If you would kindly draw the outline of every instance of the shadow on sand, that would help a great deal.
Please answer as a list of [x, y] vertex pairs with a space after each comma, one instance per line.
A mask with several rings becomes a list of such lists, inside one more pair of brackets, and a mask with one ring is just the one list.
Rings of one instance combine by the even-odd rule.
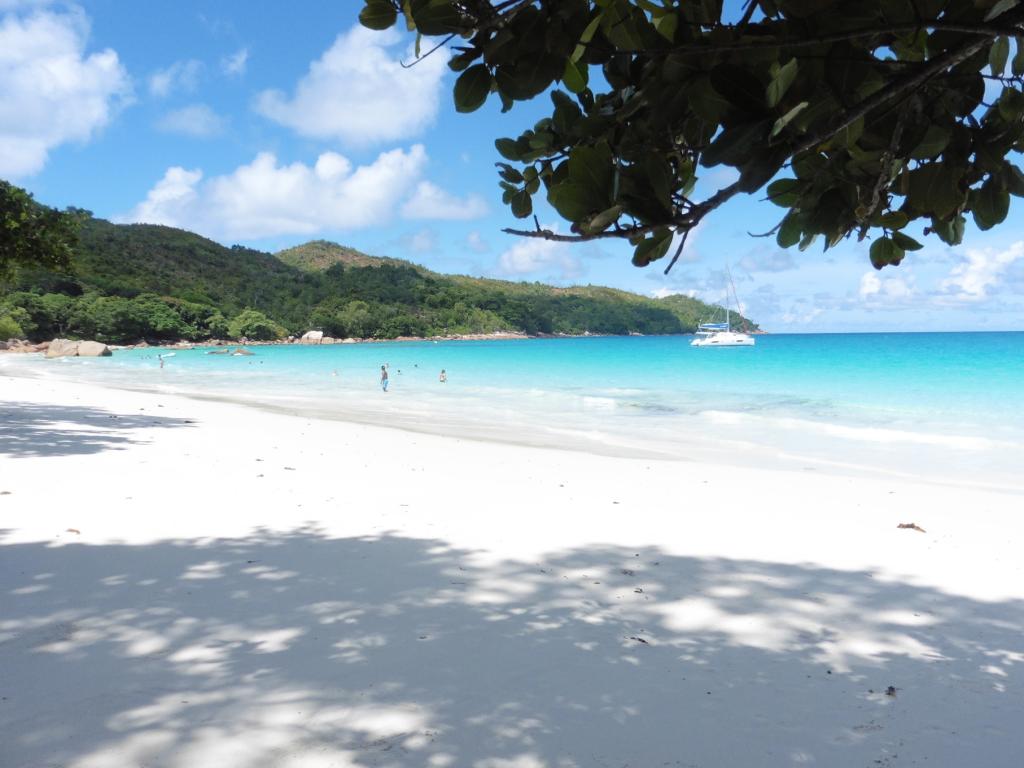
[[1011, 766], [1023, 754], [1024, 606], [1019, 602], [979, 602], [925, 588], [879, 581], [869, 573], [719, 559], [698, 559], [613, 547], [570, 550], [540, 563], [486, 563], [441, 542], [392, 536], [332, 540], [309, 528], [285, 534], [260, 531], [240, 540], [170, 541], [141, 546], [0, 544], [0, 763], [7, 768], [215, 767], [442, 766], [483, 768], [705, 766]]
[[44, 405], [0, 401], [0, 457], [16, 458], [46, 456], [66, 456], [98, 453], [107, 450], [121, 450], [138, 443], [131, 434], [133, 430], [152, 427], [181, 427], [191, 424], [191, 420], [172, 418], [142, 412], [126, 414], [93, 407]]

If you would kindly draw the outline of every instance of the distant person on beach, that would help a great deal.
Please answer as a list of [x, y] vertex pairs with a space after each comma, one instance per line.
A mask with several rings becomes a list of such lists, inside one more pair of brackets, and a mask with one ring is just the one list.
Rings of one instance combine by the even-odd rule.
[[446, 383], [447, 381], [447, 375], [445, 369], [442, 369], [439, 376], [439, 382], [442, 383]]
[[381, 365], [381, 386], [383, 391], [387, 393], [388, 387], [388, 374], [386, 365]]
[[161, 370], [162, 369], [163, 369], [165, 365], [165, 362], [162, 355], [158, 355]]

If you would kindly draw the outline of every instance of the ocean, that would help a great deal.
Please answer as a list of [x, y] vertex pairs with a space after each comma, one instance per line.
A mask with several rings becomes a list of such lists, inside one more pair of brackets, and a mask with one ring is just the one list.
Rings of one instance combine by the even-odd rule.
[[[758, 336], [755, 348], [693, 348], [690, 337], [598, 337], [518, 340], [372, 343], [322, 346], [254, 346], [252, 356], [210, 355], [210, 347], [175, 351], [161, 370], [156, 349], [118, 350], [111, 358], [43, 360], [39, 357], [3, 356], [0, 372], [79, 379], [114, 386], [244, 402], [265, 408], [458, 436], [583, 449], [618, 455], [783, 465], [804, 471], [870, 472], [1004, 487], [1024, 487], [1019, 478], [1024, 449], [1024, 332], [999, 333], [891, 333]], [[383, 393], [378, 383], [381, 364], [389, 369], [390, 391]], [[447, 383], [438, 382], [441, 369], [447, 372]]]

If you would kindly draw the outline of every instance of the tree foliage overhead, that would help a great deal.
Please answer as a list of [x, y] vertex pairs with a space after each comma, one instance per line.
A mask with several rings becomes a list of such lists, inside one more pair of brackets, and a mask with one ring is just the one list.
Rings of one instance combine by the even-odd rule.
[[[772, 233], [781, 247], [807, 247], [820, 237], [827, 248], [850, 236], [873, 237], [870, 253], [875, 268], [899, 263], [906, 252], [922, 246], [903, 231], [914, 221], [949, 245], [961, 243], [967, 214], [984, 230], [1006, 219], [1010, 194], [1024, 195], [1024, 175], [1008, 158], [1024, 149], [1024, 3], [1019, 0], [749, 0], [724, 13], [722, 0], [366, 0], [360, 21], [371, 29], [385, 29], [403, 21], [410, 30], [451, 43], [455, 107], [462, 113], [478, 109], [493, 92], [506, 110], [552, 89], [553, 112], [516, 138], [499, 139], [495, 146], [508, 162], [499, 164], [504, 200], [517, 218], [529, 218], [542, 187], [549, 203], [571, 224], [572, 235], [540, 229], [506, 230], [519, 235], [574, 241], [608, 237], [628, 239], [635, 247], [633, 262], [640, 267], [667, 255], [675, 233], [683, 235], [675, 259], [685, 245], [685, 236], [706, 216], [738, 193], [755, 193], [768, 183], [767, 198], [788, 210]], [[735, 168], [739, 178], [701, 200], [692, 196], [699, 173], [718, 166]]]
[[27, 191], [0, 180], [0, 278], [7, 276], [16, 265], [33, 265], [57, 269], [68, 269], [76, 243], [78, 217], [75, 211], [63, 212], [38, 204]]

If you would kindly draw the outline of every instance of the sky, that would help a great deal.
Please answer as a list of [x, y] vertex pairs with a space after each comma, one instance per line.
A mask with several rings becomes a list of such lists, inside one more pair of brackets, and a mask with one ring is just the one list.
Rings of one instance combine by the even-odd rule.
[[[362, 0], [304, 0], [300, 3], [196, 0], [0, 0], [0, 177], [20, 184], [48, 205], [82, 207], [112, 221], [159, 223], [188, 229], [228, 245], [241, 244], [271, 252], [314, 239], [332, 240], [377, 255], [408, 259], [441, 272], [554, 283], [608, 285], [655, 297], [680, 292], [715, 303], [724, 301], [728, 265], [744, 312], [773, 332], [1024, 330], [1024, 203], [1014, 198], [1005, 224], [984, 233], [969, 225], [963, 246], [952, 248], [931, 237], [899, 267], [876, 272], [868, 261], [869, 242], [845, 241], [832, 249], [780, 250], [772, 239], [749, 235], [770, 230], [785, 212], [756, 194], [737, 197], [708, 217], [691, 237], [683, 257], [667, 277], [660, 262], [642, 270], [631, 266], [629, 244], [610, 241], [570, 245], [505, 235], [501, 228], [521, 225], [501, 202], [494, 138], [517, 135], [551, 110], [545, 96], [502, 115], [494, 98], [473, 115], [455, 113], [445, 55], [430, 56], [413, 65], [412, 39], [403, 31], [372, 32], [357, 26]], [[707, 194], [736, 178], [730, 168], [705, 169], [696, 192]], [[567, 225], [537, 197], [540, 223], [566, 231]]]

